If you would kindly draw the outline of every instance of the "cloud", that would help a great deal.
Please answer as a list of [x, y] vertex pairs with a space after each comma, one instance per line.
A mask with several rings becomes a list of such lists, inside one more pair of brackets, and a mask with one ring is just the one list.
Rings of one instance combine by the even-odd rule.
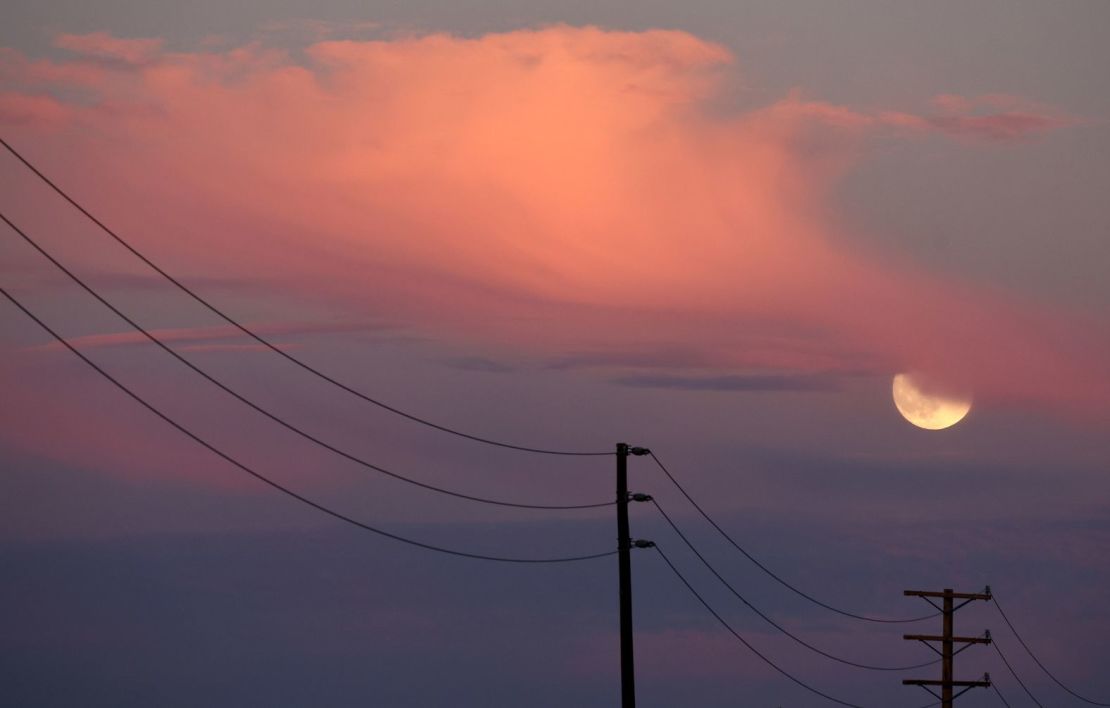
[[695, 349], [683, 349], [665, 345], [651, 344], [632, 350], [593, 351], [571, 353], [555, 357], [547, 364], [547, 368], [555, 370], [567, 370], [589, 368], [638, 368], [643, 367], [684, 368], [706, 364], [706, 357]]
[[208, 457], [139, 407], [133, 405], [110, 385], [89, 376], [84, 364], [66, 360], [67, 367], [54, 367], [39, 357], [0, 347], [0, 360], [6, 369], [22, 373], [5, 380], [0, 412], [3, 439], [17, 450], [82, 470], [95, 470], [105, 475], [127, 480], [157, 481], [213, 488], [235, 493], [254, 493], [252, 485]]
[[444, 362], [449, 367], [465, 371], [475, 371], [489, 373], [507, 373], [516, 370], [513, 366], [486, 357], [476, 356], [459, 356], [445, 359]]
[[1045, 116], [1015, 113], [972, 116], [934, 116], [927, 119], [930, 124], [942, 131], [951, 134], [996, 141], [1008, 141], [1022, 139], [1032, 134], [1046, 131], [1056, 125], [1053, 120]]
[[[264, 345], [258, 344], [193, 344], [180, 347], [177, 349], [184, 352], [265, 352], [270, 350]], [[285, 351], [297, 348], [297, 345], [281, 344], [277, 344], [275, 348]]]
[[608, 349], [574, 351], [548, 358], [546, 368], [554, 370], [594, 369], [599, 370], [633, 370], [639, 372], [646, 370], [706, 370], [725, 363], [736, 369], [773, 370], [778, 368], [811, 374], [839, 372], [843, 374], [880, 373], [885, 371], [864, 352], [847, 348], [825, 334], [797, 331], [783, 332], [784, 326], [757, 322], [747, 331], [731, 336], [727, 358], [689, 342], [643, 339]]
[[70, 111], [67, 106], [51, 96], [9, 91], [0, 94], [0, 125], [11, 126], [31, 125], [39, 127], [54, 126], [64, 123], [69, 117]]
[[1016, 142], [1033, 138], [1053, 130], [1078, 124], [1080, 120], [1057, 109], [1015, 96], [994, 94], [968, 98], [952, 94], [943, 94], [932, 98], [932, 111], [915, 113], [892, 110], [864, 111], [823, 101], [805, 100], [799, 91], [795, 91], [778, 104], [778, 108], [845, 131], [879, 130], [884, 129], [911, 135], [932, 133], [945, 135], [975, 142], [1001, 143]]
[[1024, 140], [1060, 128], [1075, 124], [1077, 120], [1056, 109], [1015, 96], [993, 94], [969, 98], [957, 95], [941, 95], [933, 98], [933, 104], [937, 111], [921, 118], [922, 123], [930, 128], [954, 136], [993, 142], [1010, 142]]
[[725, 48], [679, 31], [622, 32], [555, 26], [465, 38], [440, 34], [360, 41], [318, 41], [294, 53], [258, 44], [167, 53], [156, 40], [60, 39], [106, 72], [80, 101], [63, 99], [67, 78], [33, 77], [57, 88], [66, 127], [47, 134], [31, 122], [12, 135], [121, 232], [179, 272], [228, 281], [264, 273], [294, 296], [332, 303], [343, 311], [410, 322], [448, 336], [557, 361], [562, 351], [617, 359], [645, 344], [681, 355], [676, 364], [735, 374], [918, 370], [975, 393], [980, 404], [1012, 400], [1088, 414], [1102, 412], [1110, 392], [1110, 338], [1103, 324], [976, 285], [897, 267], [845, 248], [837, 237], [833, 191], [874, 130], [897, 136], [931, 132], [999, 143], [1028, 137], [1062, 123], [1015, 97], [939, 97], [927, 114], [867, 111], [791, 95], [740, 113], [721, 108], [721, 77], [734, 60]]
[[656, 388], [698, 391], [741, 392], [827, 391], [836, 389], [839, 377], [827, 375], [758, 373], [754, 374], [706, 375], [699, 376], [662, 374], [647, 374], [624, 376], [613, 379], [614, 383], [625, 386], [643, 388]]
[[[193, 328], [148, 329], [155, 338], [165, 343], [183, 342], [190, 345], [179, 349], [193, 351], [212, 351], [217, 349], [253, 351], [266, 348], [256, 343], [236, 327], [226, 325], [220, 326]], [[246, 324], [248, 328], [264, 337], [372, 331], [381, 330], [386, 326], [361, 323], [286, 323], [282, 324]], [[79, 336], [67, 339], [68, 343], [79, 349], [147, 345], [153, 345], [145, 335], [135, 330]], [[60, 342], [52, 341], [32, 348], [36, 351], [62, 351], [66, 349]], [[227, 339], [242, 340], [234, 343], [219, 343]]]
[[129, 65], [140, 65], [148, 62], [160, 53], [163, 43], [161, 39], [151, 38], [126, 39], [116, 37], [104, 32], [96, 32], [85, 34], [59, 34], [54, 39], [55, 46], [87, 58], [107, 60]]

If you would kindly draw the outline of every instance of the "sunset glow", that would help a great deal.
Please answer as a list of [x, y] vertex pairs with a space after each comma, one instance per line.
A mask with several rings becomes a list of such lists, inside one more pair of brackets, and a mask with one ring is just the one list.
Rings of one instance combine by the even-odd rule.
[[[1066, 10], [1022, 2], [864, 4], [793, 0], [676, 3], [428, 2], [16, 2], [0, 25], [0, 492], [0, 684], [4, 705], [529, 706], [618, 706], [633, 644], [640, 706], [821, 705], [912, 705], [921, 690], [901, 682], [942, 675], [930, 651], [902, 636], [950, 629], [921, 598], [950, 587], [977, 598], [958, 615], [957, 636], [995, 638], [955, 657], [957, 680], [991, 676], [999, 693], [1056, 705], [1062, 691], [1110, 700], [1107, 591], [1110, 587], [1110, 203], [1107, 3], [1074, 3]], [[977, 689], [969, 706], [996, 697]]]

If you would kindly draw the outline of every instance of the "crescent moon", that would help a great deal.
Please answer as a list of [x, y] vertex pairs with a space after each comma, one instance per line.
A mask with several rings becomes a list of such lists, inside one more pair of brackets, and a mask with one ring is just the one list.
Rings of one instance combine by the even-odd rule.
[[938, 430], [950, 427], [961, 421], [971, 409], [971, 398], [957, 398], [932, 394], [925, 392], [911, 374], [899, 373], [893, 379], [893, 399], [898, 410], [907, 421], [918, 427], [929, 430]]

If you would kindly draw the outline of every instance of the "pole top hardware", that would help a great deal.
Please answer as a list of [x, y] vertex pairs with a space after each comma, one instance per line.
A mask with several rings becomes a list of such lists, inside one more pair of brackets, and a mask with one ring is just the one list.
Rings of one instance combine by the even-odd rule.
[[656, 546], [656, 545], [653, 541], [636, 539], [632, 541], [632, 546], [636, 548], [652, 548]]
[[653, 501], [653, 497], [651, 495], [640, 493], [634, 493], [629, 495], [629, 500], [639, 502], [648, 502]]
[[975, 600], [992, 600], [989, 585], [983, 593], [972, 593], [956, 592], [951, 590], [937, 591], [924, 591], [908, 590], [904, 591], [904, 596], [914, 596], [926, 598], [934, 597], [937, 598], [944, 598], [949, 597], [954, 599]]
[[631, 455], [638, 456], [642, 456], [650, 454], [650, 449], [644, 447], [640, 447], [630, 447], [628, 451]]

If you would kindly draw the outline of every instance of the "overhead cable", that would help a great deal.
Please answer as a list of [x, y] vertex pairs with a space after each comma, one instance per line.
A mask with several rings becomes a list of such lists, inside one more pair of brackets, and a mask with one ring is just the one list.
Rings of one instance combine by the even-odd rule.
[[612, 505], [616, 501], [570, 505], [551, 505], [514, 502], [492, 499], [458, 492], [416, 480], [377, 465], [328, 443], [287, 421], [278, 415], [246, 398], [190, 361], [120, 310], [59, 261], [1, 212], [0, 219], [12, 229], [40, 254], [89, 294], [157, 346], [190, 369], [232, 397], [290, 431], [311, 442], [337, 455], [366, 468], [418, 487], [465, 500], [500, 506], [530, 509], [551, 510], [571, 510], [603, 507]]
[[5, 289], [0, 286], [0, 293], [65, 347], [98, 373], [135, 401], [159, 418], [195, 442], [230, 464], [276, 490], [320, 512], [356, 527], [401, 543], [449, 555], [481, 560], [510, 563], [540, 564], [545, 563], [562, 563], [588, 560], [610, 556], [616, 554], [616, 550], [577, 556], [549, 558], [526, 558], [495, 556], [456, 550], [430, 544], [404, 537], [364, 523], [312, 500], [271, 479], [220, 450], [155, 407], [86, 356], [33, 313]]
[[991, 643], [997, 653], [1010, 673], [1029, 698], [1040, 708], [1045, 708], [1037, 699], [1018, 675], [1002, 651], [996, 638]]
[[926, 667], [939, 663], [941, 659], [935, 659], [924, 663], [902, 666], [884, 666], [865, 664], [845, 659], [825, 651], [807, 642], [794, 634], [767, 615], [749, 601], [724, 578], [693, 544], [666, 512], [662, 509], [657, 500], [651, 499], [657, 510], [676, 533], [708, 570], [739, 600], [767, 623], [797, 643], [809, 650], [836, 662], [858, 668], [876, 671], [902, 671]]
[[289, 362], [357, 398], [389, 412], [433, 429], [484, 444], [531, 453], [568, 456], [603, 456], [616, 454], [611, 451], [576, 451], [539, 448], [509, 443], [464, 432], [407, 412], [360, 391], [321, 371], [279, 347], [223, 311], [156, 264], [106, 225], [49, 178], [5, 140], [0, 137], [0, 144], [43, 182], [104, 232], [145, 264], [194, 300], [244, 334]]
[[862, 708], [861, 706], [838, 699], [811, 686], [784, 670], [759, 651], [745, 639], [704, 599], [664, 553], [657, 543], [655, 549], [666, 564], [687, 589], [719, 623], [749, 650], [765, 663], [794, 683], [808, 691], [837, 704], [851, 708]]
[[991, 686], [994, 690], [997, 696], [1001, 702], [1006, 708], [1010, 708], [1010, 705], [1001, 692], [997, 686], [997, 682], [992, 679]]
[[[850, 708], [863, 708], [862, 706], [839, 699], [811, 686], [779, 666], [769, 658], [758, 650], [739, 633], [711, 606], [678, 569], [657, 544], [653, 546], [665, 563], [687, 589], [712, 616], [731, 634], [750, 651], [774, 670], [802, 688], [831, 702]], [[932, 702], [918, 708], [930, 708], [938, 703]]]
[[657, 465], [680, 492], [710, 525], [727, 541], [757, 567], [780, 584], [806, 600], [834, 613], [861, 621], [895, 624], [917, 622], [926, 620], [939, 616], [941, 612], [936, 612], [926, 615], [908, 618], [884, 618], [859, 614], [844, 610], [824, 602], [796, 587], [774, 572], [751, 554], [720, 526], [687, 491], [656, 455], [652, 451], [650, 455]]
[[1016, 629], [997, 600], [997, 594], [994, 597], [994, 604], [1003, 619], [1021, 645], [1033, 660], [1049, 678], [1065, 691], [1078, 699], [1091, 705], [1100, 706], [1110, 706], [1110, 703], [1100, 702], [1084, 697], [1060, 681], [1040, 660], [1034, 653]]

